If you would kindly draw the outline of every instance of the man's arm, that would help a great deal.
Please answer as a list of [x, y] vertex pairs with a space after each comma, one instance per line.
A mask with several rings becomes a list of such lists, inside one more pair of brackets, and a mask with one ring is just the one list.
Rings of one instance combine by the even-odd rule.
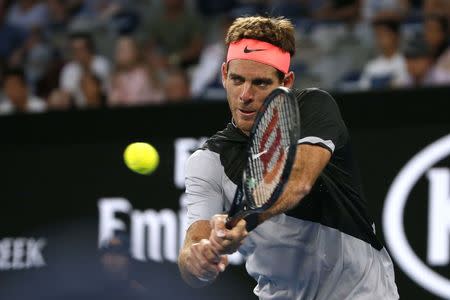
[[[288, 181], [282, 194], [269, 210], [261, 214], [255, 224], [250, 224], [253, 226], [259, 224], [274, 216], [288, 211], [295, 207], [311, 190], [317, 179], [330, 160], [333, 152], [347, 141], [348, 135], [346, 127], [343, 121], [336, 103], [330, 94], [319, 89], [308, 89], [304, 92], [300, 92], [295, 96], [302, 100], [300, 110], [302, 126], [301, 127], [302, 136], [300, 140], [301, 142], [297, 147], [297, 151], [295, 161]], [[211, 222], [213, 230], [210, 239], [213, 245], [219, 244], [223, 248], [214, 246], [216, 249], [220, 249], [219, 253], [223, 253], [222, 250], [226, 244], [226, 239], [232, 239], [233, 243], [243, 239], [247, 231], [241, 231], [241, 235], [236, 237], [229, 236], [225, 228], [223, 220], [220, 216], [214, 216]], [[224, 238], [218, 235], [217, 232], [225, 230]]]
[[217, 253], [210, 244], [209, 237], [211, 232], [210, 221], [199, 220], [192, 224], [189, 228], [186, 235], [185, 241], [178, 258], [178, 263], [181, 275], [186, 282], [193, 287], [202, 287], [208, 285], [216, 279], [220, 272], [224, 271], [228, 263], [226, 256], [222, 256]]
[[184, 244], [180, 252], [178, 261], [181, 274], [183, 279], [190, 285], [194, 287], [202, 287], [213, 281], [218, 276], [219, 272], [224, 270], [227, 264], [226, 257], [221, 257], [218, 253], [214, 252], [208, 239], [211, 233], [211, 229], [209, 219], [215, 214], [223, 211], [223, 199], [221, 183], [223, 166], [222, 168], [218, 154], [212, 152], [208, 150], [198, 150], [190, 156], [186, 164], [186, 186], [188, 223], [191, 224], [186, 233]]
[[270, 209], [260, 215], [259, 222], [260, 223], [274, 216], [285, 212], [297, 206], [302, 199], [308, 194], [322, 171], [328, 163], [331, 157], [331, 152], [323, 147], [316, 145], [302, 144], [297, 146], [296, 158], [288, 181], [281, 196]]
[[[321, 146], [305, 144], [297, 145], [296, 158], [288, 181], [282, 194], [270, 209], [260, 215], [258, 221], [259, 224], [274, 216], [285, 212], [295, 207], [309, 192], [320, 174], [331, 158], [331, 152]], [[239, 223], [232, 231], [225, 228], [226, 215], [215, 215], [211, 221], [212, 232], [209, 239], [216, 252], [220, 254], [229, 254], [237, 250], [243, 240], [249, 233], [245, 229], [245, 221]]]

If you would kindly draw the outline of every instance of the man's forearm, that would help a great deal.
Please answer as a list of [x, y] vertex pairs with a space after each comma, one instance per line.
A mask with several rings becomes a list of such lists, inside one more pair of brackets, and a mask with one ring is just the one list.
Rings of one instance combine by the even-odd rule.
[[[187, 231], [184, 244], [178, 258], [178, 266], [183, 280], [191, 286], [196, 288], [205, 286], [214, 281], [214, 277], [216, 277], [218, 272], [215, 268], [214, 264], [209, 260], [214, 256], [209, 247], [207, 238], [211, 235], [210, 220], [200, 220], [192, 224]], [[202, 280], [198, 278], [204, 277], [209, 280]]]
[[261, 223], [270, 218], [276, 215], [281, 214], [290, 210], [297, 206], [302, 199], [310, 192], [311, 186], [307, 184], [299, 182], [295, 180], [290, 180], [287, 184], [282, 194], [278, 200], [274, 204], [271, 208], [264, 212], [259, 215], [258, 222]]
[[321, 147], [312, 145], [299, 145], [297, 149], [295, 162], [292, 168], [290, 176], [282, 194], [270, 209], [260, 215], [258, 221], [260, 223], [276, 215], [289, 211], [299, 204], [300, 201], [309, 193], [321, 172], [330, 159], [330, 152]]
[[214, 281], [203, 281], [199, 279], [188, 270], [187, 265], [187, 259], [189, 259], [189, 249], [183, 249], [180, 253], [179, 257], [178, 258], [178, 265], [182, 279], [189, 285], [192, 287], [197, 288], [203, 287], [208, 285], [212, 283]]

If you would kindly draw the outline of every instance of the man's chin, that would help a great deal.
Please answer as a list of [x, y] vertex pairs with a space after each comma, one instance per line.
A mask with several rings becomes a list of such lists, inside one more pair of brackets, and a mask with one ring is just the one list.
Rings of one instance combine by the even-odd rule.
[[250, 132], [253, 124], [253, 121], [246, 121], [240, 120], [240, 121], [236, 123], [237, 127], [242, 131], [247, 134]]

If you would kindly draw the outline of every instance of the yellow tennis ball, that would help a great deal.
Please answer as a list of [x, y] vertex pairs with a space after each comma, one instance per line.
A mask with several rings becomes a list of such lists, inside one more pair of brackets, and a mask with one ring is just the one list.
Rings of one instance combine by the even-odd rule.
[[127, 146], [124, 152], [124, 160], [129, 169], [137, 173], [144, 175], [148, 175], [155, 171], [158, 166], [159, 162], [159, 155], [156, 149], [151, 145], [147, 143], [137, 142], [131, 144]]

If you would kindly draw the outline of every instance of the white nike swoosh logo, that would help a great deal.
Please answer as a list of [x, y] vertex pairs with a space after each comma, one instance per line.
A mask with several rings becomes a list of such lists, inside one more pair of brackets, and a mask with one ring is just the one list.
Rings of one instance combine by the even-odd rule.
[[267, 153], [267, 150], [265, 150], [257, 154], [253, 154], [252, 157], [253, 160], [258, 158], [264, 154]]

